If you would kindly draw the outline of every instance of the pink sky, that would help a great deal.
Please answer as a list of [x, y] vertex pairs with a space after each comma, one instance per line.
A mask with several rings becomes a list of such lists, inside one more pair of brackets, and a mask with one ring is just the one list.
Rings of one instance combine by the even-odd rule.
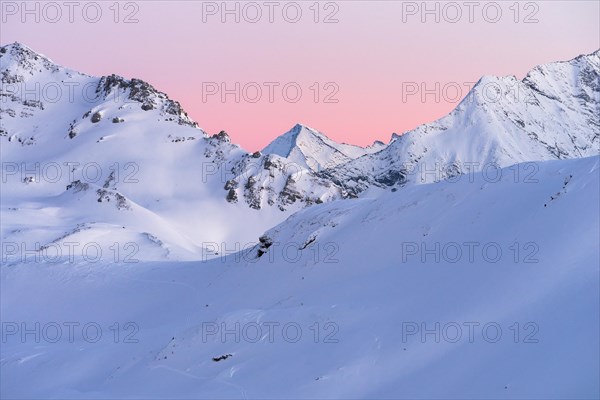
[[[419, 94], [402, 99], [403, 84], [414, 82], [433, 89], [438, 81], [441, 87], [455, 82], [467, 92], [467, 86], [483, 75], [523, 75], [535, 65], [571, 58], [600, 48], [600, 7], [598, 1], [521, 1], [474, 2], [471, 21], [466, 2], [426, 2], [428, 9], [439, 11], [423, 15], [422, 2], [382, 1], [320, 1], [274, 2], [269, 7], [261, 0], [248, 7], [246, 2], [226, 2], [229, 8], [238, 7], [240, 22], [235, 23], [236, 14], [221, 15], [222, 2], [178, 1], [120, 2], [118, 16], [113, 1], [97, 2], [102, 14], [96, 18], [96, 7], [84, 1], [70, 11], [59, 0], [57, 9], [30, 1], [27, 6], [33, 13], [24, 13], [21, 2], [2, 1], [1, 44], [20, 41], [62, 65], [93, 75], [116, 74], [144, 79], [180, 102], [201, 127], [211, 133], [224, 129], [247, 150], [259, 149], [298, 122], [312, 126], [338, 141], [366, 145], [377, 139], [387, 142], [394, 131], [400, 133], [443, 116], [456, 105], [456, 101], [435, 100], [434, 95], [428, 95], [423, 103]], [[208, 95], [205, 89], [223, 85], [234, 90], [236, 82], [240, 82], [240, 103], [236, 103], [232, 93], [221, 102], [220, 94]], [[282, 89], [287, 84], [289, 97], [295, 97], [295, 87], [301, 87], [302, 95], [296, 103], [287, 102]], [[248, 101], [255, 98], [257, 85], [263, 96], [255, 103]], [[297, 8], [303, 12], [297, 23], [292, 24]], [[336, 92], [331, 98], [337, 103], [324, 103], [325, 96]], [[125, 23], [126, 16], [131, 14], [137, 22]], [[327, 15], [338, 22], [323, 23]], [[269, 87], [273, 87], [273, 102], [269, 101]], [[263, 16], [254, 24], [257, 9]], [[316, 86], [319, 90], [318, 102], [314, 98]], [[244, 97], [241, 88], [248, 88]]]

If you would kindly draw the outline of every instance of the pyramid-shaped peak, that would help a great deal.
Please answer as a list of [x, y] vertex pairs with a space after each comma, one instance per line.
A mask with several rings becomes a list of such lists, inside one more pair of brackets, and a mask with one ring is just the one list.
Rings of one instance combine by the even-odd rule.
[[322, 145], [329, 145], [325, 142], [334, 142], [330, 140], [324, 135], [314, 129], [302, 124], [298, 123], [288, 131], [274, 140], [262, 150], [262, 153], [267, 154], [275, 154], [284, 157], [288, 157], [295, 147], [301, 146], [302, 142], [310, 141], [323, 142]]

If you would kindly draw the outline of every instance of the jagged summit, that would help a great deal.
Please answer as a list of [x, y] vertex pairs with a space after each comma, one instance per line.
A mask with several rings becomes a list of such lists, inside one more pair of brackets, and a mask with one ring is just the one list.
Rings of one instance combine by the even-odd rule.
[[188, 117], [187, 113], [181, 106], [179, 102], [172, 100], [164, 93], [157, 90], [150, 84], [142, 80], [134, 78], [128, 80], [120, 76], [114, 75], [104, 76], [99, 81], [96, 93], [103, 95], [107, 99], [118, 97], [120, 93], [115, 94], [115, 91], [123, 93], [126, 99], [141, 103], [141, 110], [148, 111], [154, 109], [158, 109], [171, 116], [167, 120], [176, 122], [181, 125], [188, 125], [193, 127], [197, 127], [197, 123]]
[[594, 62], [594, 58], [598, 63], [598, 58], [600, 58], [600, 48], [588, 53], [583, 53], [579, 55], [569, 59], [554, 61], [546, 63], [540, 64], [532, 69], [536, 69], [540, 67], [549, 66], [566, 63], [573, 64], [582, 61], [590, 61]]
[[42, 58], [46, 60], [51, 61], [49, 58], [35, 51], [26, 45], [19, 42], [15, 42], [7, 45], [0, 46], [0, 56], [7, 54], [15, 57], [24, 58], [35, 59]]
[[31, 76], [46, 72], [55, 73], [62, 69], [70, 74], [85, 75], [60, 66], [55, 63], [49, 58], [33, 50], [27, 46], [18, 42], [10, 44], [6, 45], [0, 47], [0, 71], [2, 71], [3, 83], [15, 83], [10, 80], [8, 75], [16, 76], [21, 75], [29, 75]]
[[[458, 108], [475, 99], [475, 103], [482, 103], [503, 105], [507, 102], [522, 102], [533, 101], [531, 93], [527, 93], [527, 89], [531, 89], [536, 93], [551, 99], [556, 99], [567, 94], [580, 95], [584, 92], [600, 92], [600, 83], [597, 79], [600, 69], [600, 49], [588, 54], [583, 54], [568, 60], [537, 65], [530, 70], [522, 80], [518, 80], [515, 76], [503, 76], [485, 75], [481, 77], [461, 102]], [[591, 99], [597, 101], [592, 95]]]

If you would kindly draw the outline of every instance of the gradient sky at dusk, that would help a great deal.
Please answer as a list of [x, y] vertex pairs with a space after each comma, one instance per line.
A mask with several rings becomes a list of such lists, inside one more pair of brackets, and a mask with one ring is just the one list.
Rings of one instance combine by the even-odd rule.
[[[443, 2], [427, 2], [427, 8], [439, 8], [440, 22], [431, 13], [422, 23], [421, 2], [383, 1], [322, 1], [315, 6], [315, 1], [297, 2], [303, 14], [296, 24], [283, 19], [283, 1], [274, 7], [273, 22], [269, 22], [268, 9], [261, 0], [257, 2], [263, 14], [260, 22], [252, 23], [243, 18], [243, 3], [239, 3], [241, 20], [237, 24], [231, 14], [223, 24], [220, 13], [203, 17], [203, 12], [222, 7], [223, 2], [179, 1], [120, 2], [119, 23], [114, 23], [114, 1], [99, 2], [102, 15], [97, 23], [87, 22], [82, 15], [82, 6], [74, 10], [74, 23], [69, 23], [68, 8], [61, 7], [62, 16], [55, 23], [56, 9], [41, 10], [44, 3], [39, 3], [40, 21], [35, 22], [35, 15], [22, 15], [22, 2], [2, 1], [1, 44], [18, 41], [47, 56], [59, 64], [93, 75], [116, 74], [144, 79], [180, 102], [199, 125], [210, 133], [227, 130], [234, 141], [248, 150], [259, 149], [299, 121], [318, 129], [337, 141], [366, 145], [377, 139], [387, 142], [394, 131], [400, 133], [443, 116], [458, 103], [428, 96], [424, 103], [418, 94], [403, 100], [402, 87], [405, 82], [425, 83], [428, 88], [455, 82], [464, 88], [464, 97], [469, 86], [483, 75], [515, 75], [520, 78], [535, 65], [566, 59], [600, 48], [600, 7], [598, 1], [543, 1], [529, 2], [497, 1], [502, 14], [494, 24], [495, 8], [487, 2], [477, 2], [471, 24], [465, 2], [457, 1], [463, 16], [453, 23], [457, 11]], [[264, 94], [258, 102], [234, 101], [234, 95], [228, 95], [224, 103], [218, 94], [203, 99], [203, 89], [212, 82], [232, 87], [256, 81]], [[281, 87], [290, 82], [298, 82], [303, 95], [297, 103], [285, 102]], [[265, 82], [278, 82], [271, 104]], [[340, 91], [332, 97], [338, 103], [323, 103], [325, 96], [337, 87]], [[315, 104], [314, 82], [319, 82], [320, 97]], [[323, 19], [331, 13], [338, 22], [323, 24]], [[246, 8], [246, 18], [254, 18], [256, 9]], [[135, 23], [124, 23], [125, 16], [132, 12]], [[288, 6], [288, 18], [294, 18], [295, 7]], [[416, 15], [402, 14], [419, 7]], [[314, 22], [316, 8], [320, 10], [318, 23]], [[227, 2], [227, 7], [236, 8], [236, 2]], [[88, 9], [88, 16], [94, 17], [94, 9]], [[254, 90], [249, 88], [248, 96], [254, 97]], [[34, 1], [27, 6], [34, 10]], [[19, 9], [12, 15], [15, 4]]]

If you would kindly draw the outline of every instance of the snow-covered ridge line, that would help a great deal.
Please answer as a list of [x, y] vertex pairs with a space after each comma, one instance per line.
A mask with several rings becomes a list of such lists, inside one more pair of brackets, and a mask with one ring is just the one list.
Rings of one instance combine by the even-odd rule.
[[[94, 77], [59, 66], [46, 57], [19, 43], [15, 43], [0, 48], [0, 69], [2, 76], [2, 94], [4, 104], [7, 98], [26, 107], [44, 108], [58, 102], [65, 102], [73, 105], [87, 103], [91, 108], [101, 102], [128, 103], [139, 103], [142, 110], [147, 111], [156, 108], [160, 109], [168, 116], [167, 120], [175, 121], [179, 124], [197, 127], [197, 123], [190, 119], [179, 103], [170, 99], [166, 94], [157, 90], [147, 82], [133, 78], [129, 80], [114, 74], [101, 77]], [[3, 104], [4, 113], [14, 117], [14, 110], [9, 109]], [[3, 132], [4, 137], [10, 133]], [[28, 99], [33, 95], [35, 99]]]
[[[521, 162], [584, 157], [598, 155], [600, 151], [600, 123], [598, 117], [600, 106], [600, 50], [587, 55], [579, 56], [569, 61], [547, 64], [534, 68], [521, 82], [514, 77], [483, 77], [452, 112], [443, 118], [400, 135], [394, 135], [388, 146], [373, 155], [366, 155], [339, 166], [322, 171], [321, 176], [326, 177], [356, 195], [372, 187], [402, 186], [407, 183], [407, 177], [417, 171], [448, 170], [452, 173], [467, 173], [466, 166], [475, 166], [480, 169], [488, 165], [503, 167]], [[432, 174], [423, 181], [430, 181], [436, 174]], [[423, 180], [411, 180], [418, 183]]]
[[[305, 125], [297, 124], [291, 130], [275, 139], [261, 151], [265, 154], [275, 154], [287, 158], [297, 158], [300, 163], [315, 171], [331, 168], [356, 158], [382, 150], [385, 146], [380, 140], [364, 148], [357, 146], [334, 142], [322, 133]], [[504, 91], [500, 96], [520, 96], [515, 100], [522, 102], [534, 101], [530, 92], [520, 93], [522, 88], [514, 85], [519, 82], [538, 94], [553, 99], [558, 99], [553, 94], [540, 88], [540, 82], [546, 79], [555, 80], [559, 78], [565, 79], [569, 77], [560, 73], [560, 68], [579, 67], [583, 64], [592, 64], [596, 66], [596, 71], [582, 70], [578, 72], [589, 75], [581, 77], [592, 85], [596, 76], [598, 61], [600, 54], [600, 49], [588, 54], [582, 54], [570, 60], [560, 61], [540, 65], [533, 68], [522, 81], [517, 81], [514, 76], [499, 77], [491, 76], [483, 76], [450, 115], [465, 107], [465, 103], [471, 104], [492, 103], [498, 102], [498, 98], [489, 96], [489, 85]], [[115, 74], [101, 77], [95, 92], [103, 95], [104, 100], [120, 91], [127, 92], [126, 100], [138, 101], [144, 111], [155, 108], [157, 99], [166, 99], [165, 111], [169, 114], [179, 116], [179, 123], [197, 127], [197, 123], [191, 120], [178, 102], [170, 100], [165, 93], [157, 91], [150, 83], [134, 78], [126, 79]], [[11, 64], [16, 64], [19, 69], [25, 70], [32, 76], [47, 70], [53, 72], [64, 71], [70, 76], [91, 77], [55, 64], [51, 59], [34, 51], [21, 43], [16, 42], [0, 47], [0, 69], [3, 75], [2, 82], [6, 84], [16, 84], [22, 77], [11, 75]], [[444, 117], [432, 123], [423, 125], [406, 134], [433, 126], [448, 117]], [[390, 143], [402, 136], [394, 133], [391, 137]], [[330, 160], [321, 165], [320, 161], [332, 155]], [[9, 60], [3, 59], [4, 54], [10, 55]], [[322, 154], [314, 155], [315, 148]], [[599, 125], [593, 118], [590, 123]], [[586, 96], [586, 92], [578, 95]]]

